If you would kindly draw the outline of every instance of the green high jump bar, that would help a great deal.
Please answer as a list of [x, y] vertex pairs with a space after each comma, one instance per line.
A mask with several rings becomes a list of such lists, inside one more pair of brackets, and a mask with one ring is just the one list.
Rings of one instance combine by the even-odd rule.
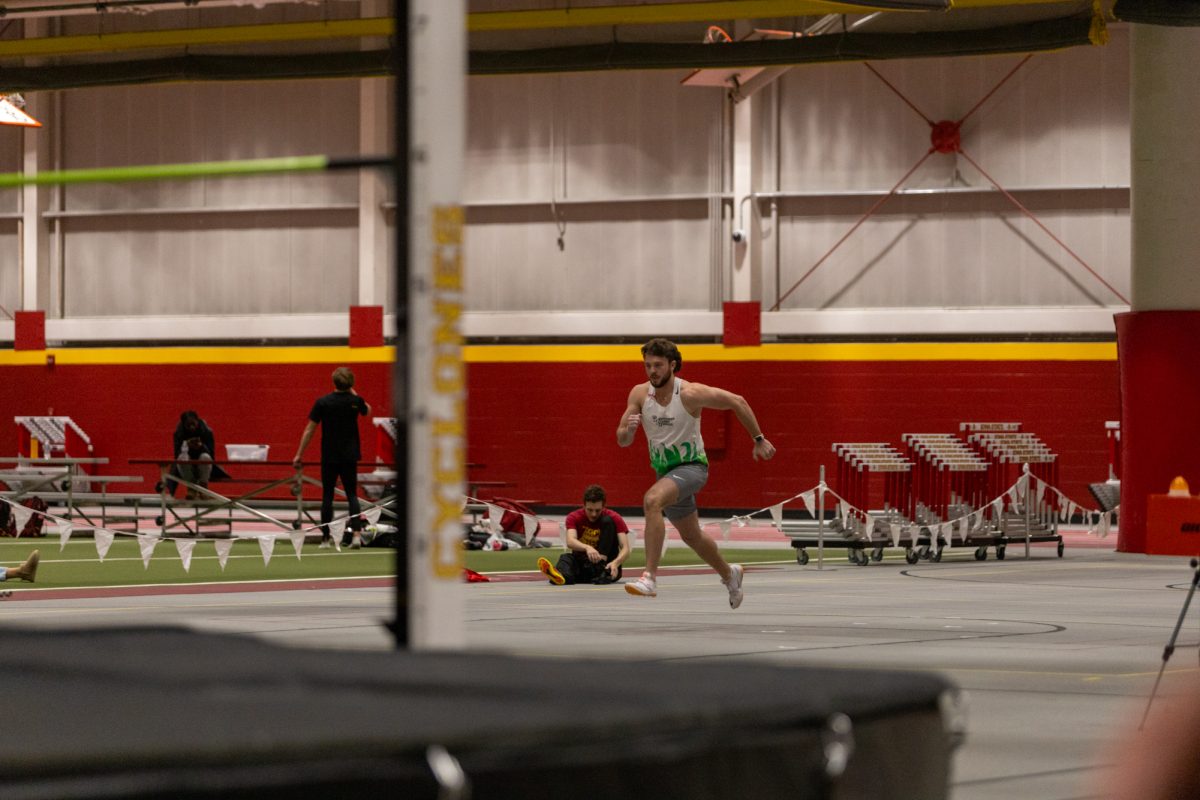
[[394, 159], [387, 157], [355, 157], [339, 158], [317, 155], [194, 163], [152, 165], [47, 171], [29, 175], [21, 173], [0, 173], [0, 189], [37, 185], [65, 185], [95, 183], [199, 179], [203, 178], [248, 177], [272, 174], [314, 172], [370, 168], [389, 168], [394, 166]]

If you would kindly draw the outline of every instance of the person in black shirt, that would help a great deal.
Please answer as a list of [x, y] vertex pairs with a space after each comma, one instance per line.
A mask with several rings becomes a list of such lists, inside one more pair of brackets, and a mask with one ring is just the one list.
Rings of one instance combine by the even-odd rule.
[[[212, 430], [195, 410], [187, 410], [181, 413], [179, 422], [174, 432], [172, 453], [177, 461], [196, 461], [196, 465], [175, 463], [169, 470], [165, 485], [166, 492], [174, 497], [177, 485], [173, 477], [179, 477], [201, 486], [206, 486], [210, 480], [227, 480], [231, 476], [218, 465], [207, 463], [216, 458], [215, 436]], [[186, 493], [189, 499], [195, 495], [190, 488]], [[157, 491], [162, 491], [164, 487], [161, 483], [155, 487]]]
[[317, 399], [311, 410], [294, 459], [294, 466], [299, 470], [302, 465], [302, 456], [319, 423], [322, 427], [321, 453], [322, 504], [321, 508], [322, 548], [328, 548], [332, 542], [328, 524], [333, 518], [333, 501], [336, 484], [339, 478], [347, 498], [351, 517], [342, 539], [341, 545], [359, 544], [352, 532], [361, 525], [360, 508], [357, 496], [357, 463], [361, 457], [358, 417], [370, 414], [370, 405], [354, 391], [355, 376], [347, 367], [339, 367], [331, 374], [335, 391]]

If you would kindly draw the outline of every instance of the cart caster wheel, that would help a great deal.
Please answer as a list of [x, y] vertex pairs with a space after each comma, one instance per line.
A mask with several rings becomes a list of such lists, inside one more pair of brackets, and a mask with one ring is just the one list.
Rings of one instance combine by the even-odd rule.
[[943, 547], [939, 546], [930, 558], [934, 563], [942, 561]]
[[987, 551], [985, 547], [977, 547], [974, 553], [975, 560], [980, 561], [986, 560], [987, 556]]
[[995, 547], [995, 556], [997, 560], [1004, 560], [1006, 556], [1006, 549], [1004, 545], [1000, 545]]
[[857, 564], [860, 566], [867, 566], [870, 562], [870, 555], [864, 550], [860, 549], [856, 551], [857, 557]]
[[858, 563], [858, 550], [850, 547], [847, 551], [847, 556], [849, 563], [857, 565]]
[[884, 550], [882, 547], [877, 547], [872, 551], [871, 555], [871, 559], [876, 562], [880, 562], [883, 558]]
[[917, 563], [919, 559], [919, 554], [913, 548], [906, 548], [905, 555], [905, 559], [908, 564], [913, 565]]
[[919, 559], [926, 560], [930, 560], [930, 547], [927, 545], [921, 545], [917, 550], [917, 555]]
[[1059, 558], [1063, 558], [1065, 548], [1065, 544], [1063, 540], [1060, 539], [1057, 546], [1057, 554]]
[[803, 566], [807, 564], [810, 559], [808, 554], [805, 549], [797, 549], [796, 558], [798, 564]]

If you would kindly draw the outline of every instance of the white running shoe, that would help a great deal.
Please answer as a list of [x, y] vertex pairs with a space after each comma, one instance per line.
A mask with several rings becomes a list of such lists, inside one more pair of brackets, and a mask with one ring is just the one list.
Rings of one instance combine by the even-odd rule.
[[627, 593], [637, 596], [650, 597], [656, 597], [656, 582], [654, 578], [644, 574], [634, 581], [625, 584], [625, 589]]
[[319, 549], [329, 549], [332, 547], [332, 543], [331, 539], [323, 539], [319, 545]]
[[728, 590], [730, 607], [735, 610], [740, 606], [744, 598], [744, 593], [742, 589], [744, 570], [742, 566], [734, 563], [731, 567], [731, 575], [729, 581], [722, 581]]

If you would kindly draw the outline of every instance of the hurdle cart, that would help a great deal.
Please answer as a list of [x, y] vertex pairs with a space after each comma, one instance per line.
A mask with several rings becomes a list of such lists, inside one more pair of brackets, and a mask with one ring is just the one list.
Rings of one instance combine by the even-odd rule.
[[958, 520], [959, 537], [965, 547], [974, 546], [976, 560], [985, 560], [988, 546], [998, 547], [998, 557], [1003, 558], [1002, 533], [998, 525], [988, 525], [985, 505], [990, 498], [987, 494], [989, 464], [954, 433], [908, 433], [901, 436], [914, 465], [913, 492], [915, 501], [913, 519], [920, 527], [922, 541], [908, 558], [910, 564], [924, 557], [936, 562], [941, 560], [944, 549], [949, 543], [941, 532], [942, 524]]
[[[791, 540], [799, 565], [807, 564], [810, 558], [806, 548], [813, 547], [845, 548], [851, 563], [863, 566], [882, 559], [885, 548], [892, 545], [891, 525], [902, 524], [907, 532], [910, 522], [906, 514], [911, 512], [911, 463], [897, 450], [887, 443], [833, 443], [832, 450], [836, 455], [836, 485], [839, 495], [851, 508], [848, 512], [832, 520], [826, 525], [823, 520], [782, 522], [781, 529]], [[877, 509], [872, 500], [878, 488], [882, 489], [882, 507]], [[905, 548], [911, 552], [913, 546], [911, 542]]]
[[1022, 431], [1020, 423], [995, 423], [965, 422], [959, 426], [974, 449], [989, 461], [988, 479], [990, 496], [999, 498], [1027, 474], [1026, 492], [1015, 503], [1001, 504], [1001, 510], [992, 509], [991, 519], [998, 529], [1002, 543], [996, 546], [997, 559], [1004, 559], [1004, 544], [1014, 540], [1025, 542], [1025, 556], [1030, 557], [1029, 545], [1033, 543], [1057, 543], [1057, 556], [1062, 557], [1065, 549], [1064, 540], [1058, 530], [1060, 499], [1057, 493], [1050, 491], [1048, 487], [1057, 486], [1059, 481], [1059, 465], [1057, 455], [1033, 433]]

